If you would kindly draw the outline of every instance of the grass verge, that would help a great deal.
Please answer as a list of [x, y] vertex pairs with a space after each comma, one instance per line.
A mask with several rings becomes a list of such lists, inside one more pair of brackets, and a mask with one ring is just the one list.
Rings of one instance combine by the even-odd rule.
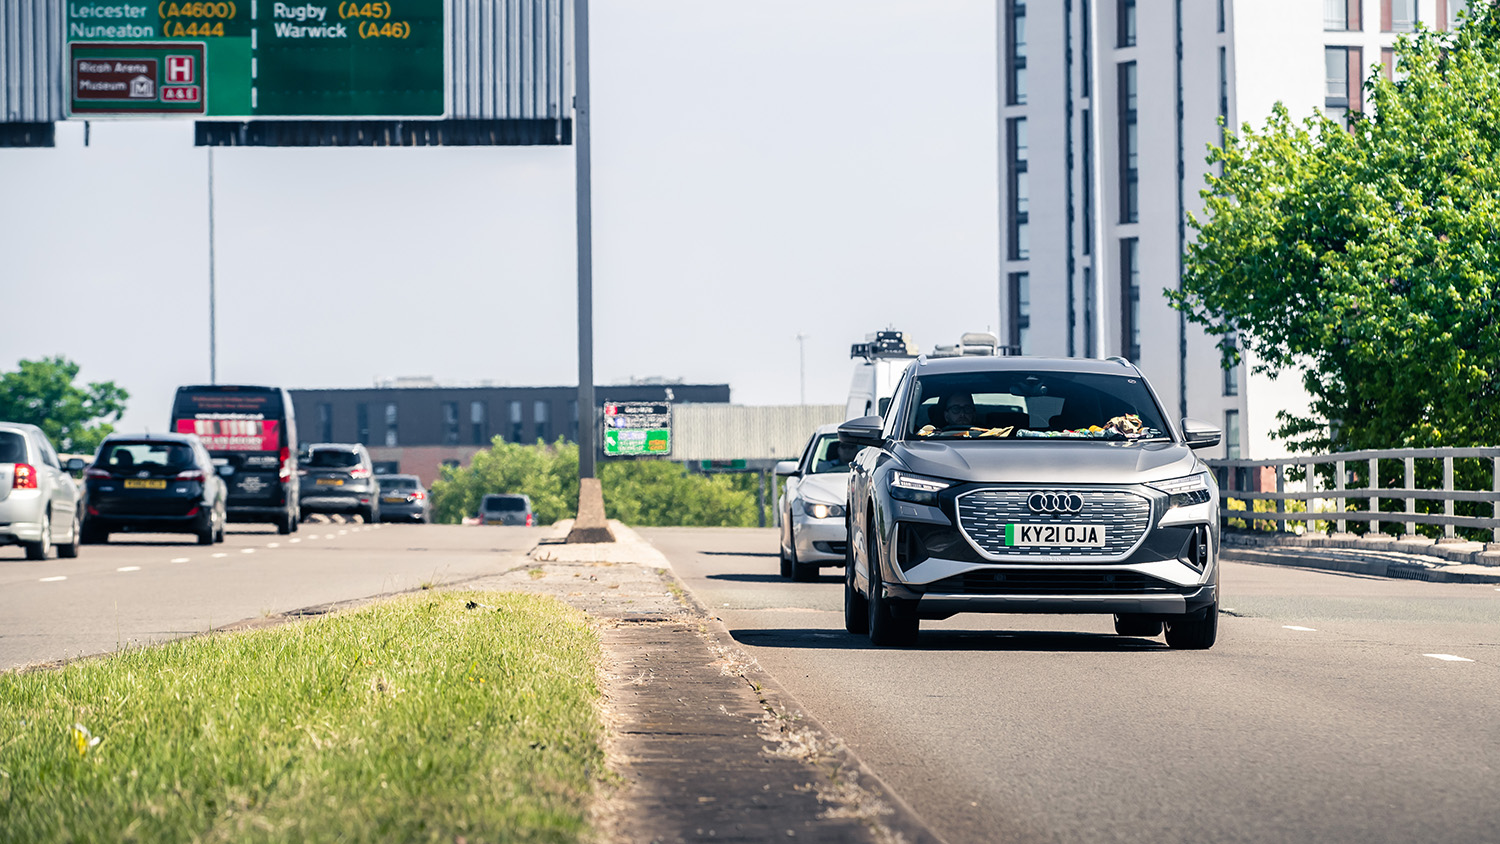
[[424, 593], [337, 615], [249, 632], [206, 636], [69, 664], [59, 670], [0, 675], [0, 841], [447, 841], [576, 841], [587, 837], [586, 812], [592, 789], [605, 775], [598, 713], [598, 640], [581, 613], [553, 599], [514, 593]]

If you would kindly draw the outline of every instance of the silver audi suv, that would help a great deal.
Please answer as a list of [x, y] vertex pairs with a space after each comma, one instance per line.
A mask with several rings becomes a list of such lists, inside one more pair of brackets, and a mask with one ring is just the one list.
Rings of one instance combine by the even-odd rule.
[[961, 612], [1111, 614], [1121, 636], [1164, 636], [1172, 648], [1204, 649], [1214, 645], [1218, 611], [1218, 491], [1214, 478], [1193, 450], [1215, 446], [1221, 431], [1191, 418], [1173, 425], [1140, 370], [1127, 361], [998, 357], [918, 359], [904, 372], [885, 418], [873, 416], [848, 421], [839, 427], [840, 440], [861, 447], [850, 474], [844, 620], [849, 633], [867, 633], [875, 645], [908, 644], [916, 640], [921, 619], [943, 619]]

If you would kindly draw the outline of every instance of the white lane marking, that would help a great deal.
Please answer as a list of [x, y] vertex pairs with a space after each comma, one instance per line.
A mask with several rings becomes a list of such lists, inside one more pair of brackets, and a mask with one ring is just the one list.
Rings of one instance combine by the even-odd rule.
[[243, 548], [240, 553], [247, 554], [251, 554], [255, 553], [255, 549], [251, 548]]
[[141, 570], [139, 566], [126, 566], [117, 568], [117, 572], [132, 572]]
[[175, 563], [186, 563], [191, 560], [188, 558], [173, 558], [168, 562]]
[[337, 535], [345, 535], [349, 533], [349, 531], [347, 530], [339, 530]]
[[1457, 662], [1473, 662], [1474, 660], [1453, 655], [1445, 654], [1422, 654], [1424, 656], [1444, 661]]
[[53, 576], [51, 577], [41, 578], [39, 582], [55, 582], [67, 580], [67, 576]]
[[1306, 632], [1316, 632], [1316, 629], [1306, 627], [1291, 625], [1283, 625], [1284, 629]]
[[299, 542], [303, 541], [299, 538], [294, 538], [287, 541], [291, 544], [301, 543]]
[[223, 558], [228, 556], [228, 553], [215, 553], [211, 555], [214, 558]]
[[264, 547], [271, 549], [280, 547], [280, 543], [273, 542], [268, 544]]

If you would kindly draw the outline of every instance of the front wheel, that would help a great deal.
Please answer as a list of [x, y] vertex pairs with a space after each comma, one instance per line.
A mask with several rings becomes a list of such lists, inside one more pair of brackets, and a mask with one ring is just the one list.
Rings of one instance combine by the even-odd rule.
[[884, 595], [883, 576], [880, 571], [878, 549], [872, 541], [867, 545], [870, 562], [870, 589], [867, 602], [869, 620], [868, 633], [872, 644], [879, 646], [896, 646], [913, 644], [919, 632], [919, 620], [914, 613]]
[[852, 535], [846, 544], [845, 563], [844, 612], [846, 632], [859, 635], [868, 631], [868, 610], [866, 604], [867, 599], [856, 590], [855, 583], [855, 567], [853, 557], [853, 544]]
[[[779, 550], [780, 576], [784, 579], [790, 580], [794, 578], [796, 566], [795, 555], [795, 536], [792, 532], [792, 540], [789, 545], [790, 551], [783, 550]], [[787, 523], [789, 534], [792, 530], [789, 519]]]
[[1167, 621], [1165, 627], [1165, 636], [1167, 644], [1173, 649], [1207, 649], [1213, 646], [1216, 640], [1218, 610], [1216, 603], [1197, 613], [1192, 613]]

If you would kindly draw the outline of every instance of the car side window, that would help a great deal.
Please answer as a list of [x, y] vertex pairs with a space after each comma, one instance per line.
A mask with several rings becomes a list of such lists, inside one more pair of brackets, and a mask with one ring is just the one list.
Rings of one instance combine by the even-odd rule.
[[60, 461], [49, 441], [44, 435], [37, 435], [35, 438], [38, 451], [42, 461], [47, 465], [55, 469], [61, 469]]
[[884, 418], [883, 435], [886, 439], [896, 438], [898, 429], [897, 422], [903, 415], [904, 407], [906, 403], [906, 395], [911, 379], [910, 375], [911, 370], [909, 366], [903, 373], [893, 393], [889, 404], [887, 413]]

